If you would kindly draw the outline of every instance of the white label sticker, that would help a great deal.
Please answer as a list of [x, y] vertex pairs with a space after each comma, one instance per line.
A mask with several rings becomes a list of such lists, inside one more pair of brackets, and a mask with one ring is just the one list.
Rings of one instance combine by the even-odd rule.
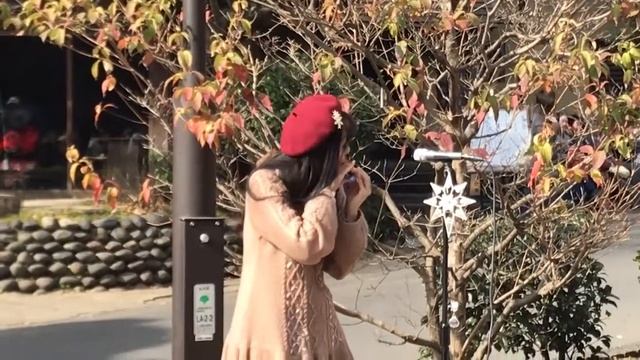
[[215, 312], [215, 286], [212, 284], [196, 284], [194, 287], [194, 331], [195, 341], [213, 341], [213, 337], [215, 333], [215, 324], [214, 320]]

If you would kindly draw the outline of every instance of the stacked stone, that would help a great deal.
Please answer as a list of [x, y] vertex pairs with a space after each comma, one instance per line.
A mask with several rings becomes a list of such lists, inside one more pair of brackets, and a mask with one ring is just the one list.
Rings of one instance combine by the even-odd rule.
[[39, 222], [33, 221], [0, 223], [0, 292], [19, 291], [25, 293], [41, 293], [60, 288], [81, 290], [92, 289], [101, 290], [117, 287], [133, 287], [139, 285], [166, 285], [171, 283], [171, 229], [150, 226], [145, 219], [139, 216], [129, 216], [120, 218], [110, 217], [92, 221], [88, 220], [58, 219], [46, 217]]

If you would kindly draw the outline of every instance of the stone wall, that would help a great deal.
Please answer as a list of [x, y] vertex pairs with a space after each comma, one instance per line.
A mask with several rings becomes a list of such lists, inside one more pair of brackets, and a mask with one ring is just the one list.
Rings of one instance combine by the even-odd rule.
[[46, 217], [39, 221], [15, 221], [8, 223], [0, 223], [0, 293], [4, 292], [19, 291], [25, 293], [40, 293], [57, 289], [71, 289], [82, 290], [91, 289], [102, 290], [115, 287], [132, 287], [142, 285], [167, 285], [171, 283], [171, 229], [150, 226], [145, 219], [139, 216], [129, 216], [121, 218], [110, 217], [91, 221]]

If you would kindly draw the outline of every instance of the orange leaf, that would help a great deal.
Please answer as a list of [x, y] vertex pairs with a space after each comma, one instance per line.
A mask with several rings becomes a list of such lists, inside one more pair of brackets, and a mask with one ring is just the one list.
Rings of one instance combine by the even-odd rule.
[[519, 107], [520, 100], [519, 96], [517, 94], [513, 94], [511, 98], [510, 105], [510, 107], [512, 110], [517, 109], [518, 105]]
[[186, 87], [182, 88], [180, 93], [182, 97], [185, 102], [191, 102], [191, 101], [193, 97], [193, 88], [191, 87]]
[[150, 204], [151, 194], [152, 189], [151, 186], [151, 179], [147, 179], [143, 182], [142, 187], [142, 189], [139, 195], [139, 200], [146, 206]]
[[544, 161], [540, 155], [536, 153], [535, 156], [535, 160], [531, 170], [530, 178], [528, 184], [528, 185], [530, 189], [534, 189], [540, 172], [544, 163]]
[[108, 188], [107, 193], [107, 201], [109, 205], [112, 209], [115, 209], [117, 205], [117, 199], [119, 194], [119, 190], [116, 186], [112, 186]]
[[94, 109], [95, 110], [94, 121], [94, 125], [97, 126], [98, 121], [101, 114], [103, 112], [107, 109], [110, 108], [117, 108], [115, 105], [111, 104], [107, 104], [103, 105], [102, 103], [97, 104]]
[[584, 99], [587, 101], [589, 109], [593, 111], [593, 110], [597, 109], [598, 105], [598, 98], [594, 95], [589, 93], [584, 96]]
[[259, 96], [259, 100], [260, 102], [269, 112], [273, 112], [273, 108], [272, 103], [268, 95], [264, 94], [263, 94]]
[[109, 74], [102, 83], [101, 90], [102, 88], [102, 93], [103, 97], [106, 96], [106, 93], [114, 90], [116, 86], [117, 82], [116, 78], [113, 75]]
[[203, 97], [201, 93], [199, 92], [194, 92], [193, 98], [191, 102], [191, 103], [193, 110], [197, 112], [200, 111], [201, 107], [202, 107]]
[[598, 170], [602, 167], [606, 160], [606, 153], [603, 151], [597, 151], [593, 153], [592, 158], [592, 169], [597, 170]]
[[126, 49], [128, 45], [130, 37], [124, 37], [119, 40], [117, 44], [117, 48], [120, 50]]

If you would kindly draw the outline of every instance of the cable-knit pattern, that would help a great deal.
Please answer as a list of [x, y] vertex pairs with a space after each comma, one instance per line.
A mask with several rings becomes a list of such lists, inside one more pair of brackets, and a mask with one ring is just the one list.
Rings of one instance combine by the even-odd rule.
[[310, 316], [307, 286], [306, 286], [304, 266], [290, 259], [287, 259], [285, 267], [284, 301], [285, 319], [285, 338], [287, 346], [287, 352], [292, 355], [296, 355], [309, 353], [312, 348], [309, 343], [310, 336], [309, 331]]

